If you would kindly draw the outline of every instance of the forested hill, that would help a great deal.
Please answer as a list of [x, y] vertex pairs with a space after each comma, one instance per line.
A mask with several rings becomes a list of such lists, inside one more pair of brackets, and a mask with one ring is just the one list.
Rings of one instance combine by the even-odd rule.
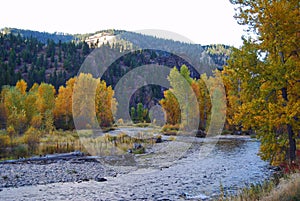
[[75, 75], [79, 69], [86, 56], [90, 53], [90, 49], [86, 43], [82, 42], [54, 42], [54, 40], [48, 38], [46, 43], [44, 43], [40, 40], [34, 37], [24, 37], [19, 34], [7, 33], [0, 33], [0, 86], [7, 85], [15, 85], [18, 80], [22, 79], [26, 80], [29, 86], [31, 86], [36, 82], [38, 83], [45, 82], [53, 84], [56, 88], [64, 84], [67, 79]]
[[28, 30], [13, 28], [4, 28], [0, 31], [4, 34], [9, 34], [11, 33], [15, 35], [19, 35], [25, 38], [29, 38], [32, 37], [37, 39], [41, 42], [45, 44], [46, 44], [48, 40], [52, 40], [56, 43], [60, 42], [58, 41], [65, 42], [70, 42], [77, 39], [75, 35], [71, 35], [71, 34], [55, 32], [55, 33], [40, 32], [38, 31]]
[[[53, 34], [28, 30], [5, 28], [0, 32], [0, 88], [4, 85], [15, 85], [18, 80], [23, 79], [27, 82], [29, 89], [35, 82], [39, 83], [43, 82], [50, 83], [57, 89], [66, 82], [67, 79], [76, 75], [83, 61], [92, 50], [103, 45], [120, 51], [149, 48], [149, 45], [158, 49], [166, 49], [165, 47], [182, 51], [190, 55], [200, 53], [196, 57], [200, 57], [208, 62], [213, 62], [217, 65], [210, 65], [221, 69], [230, 53], [230, 47], [222, 45], [203, 46], [195, 44], [191, 44], [170, 40], [162, 39], [137, 33], [117, 30], [110, 30], [100, 31], [93, 34], [69, 35], [71, 34], [53, 33]], [[184, 62], [179, 57], [169, 56], [172, 54], [163, 54], [163, 60], [161, 50], [154, 54], [148, 51], [143, 51], [136, 54], [131, 54], [119, 60], [120, 69], [125, 69], [124, 74], [135, 67], [151, 63], [157, 63], [171, 67], [176, 66], [179, 68]], [[118, 81], [117, 72], [111, 72], [106, 76], [108, 84], [114, 85]], [[101, 40], [109, 37], [114, 38], [114, 40], [101, 43]], [[92, 40], [88, 41], [89, 37]], [[193, 77], [193, 72], [190, 73]], [[204, 52], [208, 54], [201, 54]]]

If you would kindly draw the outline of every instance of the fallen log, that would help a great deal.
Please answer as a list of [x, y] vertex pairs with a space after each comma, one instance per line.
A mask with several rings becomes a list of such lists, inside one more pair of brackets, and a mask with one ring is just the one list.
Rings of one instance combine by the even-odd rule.
[[10, 164], [28, 162], [32, 162], [45, 161], [49, 161], [66, 160], [70, 160], [74, 159], [81, 160], [88, 160], [86, 161], [96, 160], [96, 157], [91, 157], [87, 156], [86, 157], [84, 153], [79, 151], [75, 151], [75, 152], [66, 153], [56, 154], [52, 154], [41, 156], [36, 156], [28, 158], [23, 158], [12, 160], [1, 161], [0, 164]]

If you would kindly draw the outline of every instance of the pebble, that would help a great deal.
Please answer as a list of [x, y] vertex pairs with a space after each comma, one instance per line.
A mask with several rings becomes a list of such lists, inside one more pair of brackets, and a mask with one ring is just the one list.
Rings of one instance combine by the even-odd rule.
[[[101, 162], [93, 162], [73, 163], [70, 161], [61, 161], [58, 163], [49, 163], [45, 165], [29, 163], [0, 165], [0, 194], [1, 200], [27, 200], [23, 197], [30, 195], [30, 200], [177, 200], [181, 199], [200, 200], [209, 200], [213, 197], [219, 196], [220, 182], [227, 193], [234, 193], [247, 182], [253, 183], [261, 182], [270, 176], [270, 171], [267, 167], [267, 163], [262, 161], [256, 154], [260, 145], [256, 142], [250, 141], [240, 142], [244, 144], [235, 146], [226, 144], [218, 144], [207, 158], [199, 160], [199, 152], [194, 149], [189, 149], [188, 153], [181, 153], [189, 147], [183, 142], [172, 141], [166, 145], [166, 142], [155, 144], [147, 154], [135, 156], [137, 166], [111, 166], [107, 165], [103, 166]], [[44, 185], [37, 185], [40, 181]], [[18, 187], [23, 186], [17, 189], [9, 187]], [[243, 169], [239, 166], [243, 163]], [[161, 170], [160, 167], [168, 167]], [[18, 174], [19, 178], [14, 177]], [[249, 163], [250, 158], [252, 163]]]
[[[36, 163], [27, 163], [5, 164], [0, 164], [0, 189], [4, 187], [17, 187], [31, 185], [37, 185], [54, 183], [63, 182], [85, 182], [93, 179], [95, 174], [100, 179], [104, 180], [104, 176], [113, 176], [117, 174], [111, 170], [106, 172], [106, 169], [98, 162], [74, 163], [71, 161], [61, 161], [55, 162], [45, 165]], [[19, 173], [22, 172], [22, 174]]]

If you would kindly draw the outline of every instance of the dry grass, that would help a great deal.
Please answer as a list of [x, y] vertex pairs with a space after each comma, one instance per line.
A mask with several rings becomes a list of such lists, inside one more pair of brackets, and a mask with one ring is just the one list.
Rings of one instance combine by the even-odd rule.
[[295, 173], [291, 175], [290, 175], [289, 179], [282, 180], [279, 185], [270, 192], [269, 195], [266, 196], [262, 199], [260, 200], [267, 201], [296, 201], [300, 200], [300, 173]]
[[284, 178], [280, 178], [279, 185], [275, 185], [274, 181], [272, 181], [266, 182], [260, 185], [253, 185], [247, 188], [243, 189], [239, 195], [233, 197], [227, 198], [223, 196], [216, 200], [221, 201], [275, 201], [300, 201], [300, 173], [295, 173], [290, 175], [289, 175]]

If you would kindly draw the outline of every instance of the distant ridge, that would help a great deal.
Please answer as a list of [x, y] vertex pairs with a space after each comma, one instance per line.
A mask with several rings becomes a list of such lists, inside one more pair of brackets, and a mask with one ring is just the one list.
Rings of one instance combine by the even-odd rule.
[[[189, 68], [193, 78], [199, 78], [199, 74], [206, 73], [211, 76], [214, 70], [218, 69], [222, 70], [231, 52], [231, 47], [220, 44], [218, 45], [201, 46], [200, 44], [194, 44], [155, 37], [149, 35], [121, 30], [116, 30], [112, 29], [99, 31], [94, 33], [79, 34], [51, 33], [13, 28], [4, 28], [0, 30], [0, 87], [7, 85], [15, 85], [18, 80], [23, 79], [27, 82], [29, 88], [35, 83], [40, 83], [44, 82], [52, 84], [57, 91], [60, 86], [64, 85], [69, 78], [77, 75], [82, 64], [86, 57], [96, 48], [104, 48], [119, 52], [126, 52], [126, 54], [114, 62], [102, 77], [108, 85], [114, 86], [122, 76], [136, 67], [151, 64], [158, 64], [162, 66], [167, 66], [171, 68], [175, 66], [178, 68], [184, 64]], [[130, 104], [132, 106], [139, 102], [141, 102], [149, 108], [157, 103], [163, 96], [164, 88], [154, 86], [152, 87], [142, 87], [133, 97]], [[192, 61], [189, 60], [190, 56], [199, 62], [201, 71], [195, 71]], [[138, 82], [138, 77], [134, 79]]]
[[69, 34], [60, 32], [56, 32], [52, 33], [35, 31], [31, 30], [27, 30], [14, 28], [2, 28], [1, 31], [3, 34], [7, 34], [11, 33], [16, 35], [20, 34], [22, 37], [27, 38], [34, 37], [32, 38], [37, 38], [40, 42], [45, 43], [47, 43], [47, 40], [52, 40], [56, 43], [60, 42], [58, 41], [65, 42], [69, 42], [76, 39], [74, 35]]

